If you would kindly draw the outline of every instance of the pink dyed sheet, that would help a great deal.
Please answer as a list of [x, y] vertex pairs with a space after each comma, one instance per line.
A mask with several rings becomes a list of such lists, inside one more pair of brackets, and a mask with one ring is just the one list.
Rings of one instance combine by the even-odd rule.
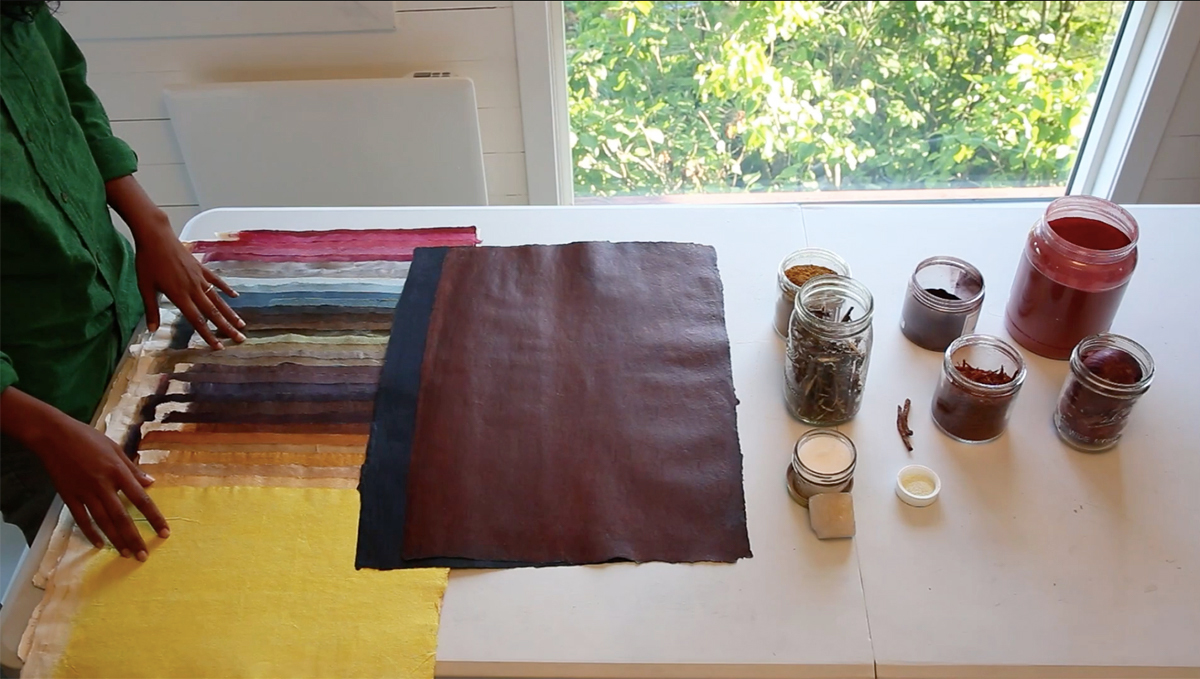
[[275, 230], [243, 231], [228, 240], [197, 241], [192, 244], [192, 252], [203, 254], [206, 261], [410, 261], [415, 247], [439, 247], [472, 246], [479, 243], [474, 226], [459, 226], [422, 229], [342, 230], [296, 232]]

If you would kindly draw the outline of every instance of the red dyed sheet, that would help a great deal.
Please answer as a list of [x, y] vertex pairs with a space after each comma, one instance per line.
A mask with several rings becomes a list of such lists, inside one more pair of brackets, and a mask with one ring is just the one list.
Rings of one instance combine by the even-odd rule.
[[423, 228], [422, 229], [354, 230], [307, 231], [301, 232], [270, 230], [239, 232], [233, 240], [195, 241], [191, 251], [205, 255], [206, 261], [410, 261], [415, 247], [460, 246], [472, 246], [480, 243], [474, 226]]

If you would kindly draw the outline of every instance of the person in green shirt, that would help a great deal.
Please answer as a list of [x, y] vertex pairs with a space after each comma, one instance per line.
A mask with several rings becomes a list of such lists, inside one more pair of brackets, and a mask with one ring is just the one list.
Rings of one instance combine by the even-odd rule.
[[[0, 344], [0, 506], [5, 520], [18, 525], [31, 542], [57, 490], [86, 536], [99, 548], [105, 535], [124, 557], [147, 558], [146, 546], [120, 497], [128, 498], [163, 538], [170, 534], [167, 523], [144, 489], [153, 482], [120, 448], [88, 424], [136, 325], [145, 313], [148, 328], [158, 328], [157, 294], [164, 293], [215, 350], [223, 347], [206, 322], [211, 321], [222, 335], [241, 342], [244, 324], [215, 291], [235, 294], [220, 278], [203, 267], [179, 242], [164, 212], [151, 201], [134, 178], [137, 157], [126, 143], [114, 136], [100, 101], [87, 84], [84, 56], [44, 3], [3, 1], [0, 16]], [[136, 243], [136, 254], [112, 225], [109, 206], [127, 223]]]

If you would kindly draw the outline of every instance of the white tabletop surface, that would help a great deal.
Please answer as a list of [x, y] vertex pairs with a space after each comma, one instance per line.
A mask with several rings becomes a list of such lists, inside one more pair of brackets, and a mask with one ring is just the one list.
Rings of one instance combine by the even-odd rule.
[[[448, 676], [561, 676], [1200, 677], [1200, 363], [1195, 346], [1200, 335], [1200, 288], [1193, 281], [1200, 254], [1200, 207], [1132, 207], [1142, 227], [1141, 262], [1113, 327], [1145, 344], [1157, 362], [1156, 378], [1118, 448], [1099, 454], [1076, 453], [1058, 441], [1049, 419], [1067, 365], [1025, 354], [1030, 369], [1006, 435], [994, 443], [974, 446], [954, 442], [937, 432], [927, 415], [941, 355], [909, 345], [897, 328], [906, 281], [918, 260], [934, 254], [956, 255], [974, 263], [986, 277], [987, 297], [978, 331], [1003, 335], [1003, 308], [1028, 227], [1045, 206], [1031, 204], [899, 206], [220, 210], [196, 216], [184, 233], [191, 238], [250, 228], [364, 228], [476, 224], [485, 245], [608, 240], [694, 241], [716, 245], [725, 291], [753, 558], [733, 565], [633, 565], [453, 572], [446, 596], [438, 652], [438, 674]], [[860, 455], [854, 492], [858, 532], [853, 540], [820, 542], [810, 532], [805, 511], [789, 501], [782, 482], [791, 444], [807, 428], [788, 417], [781, 402], [783, 345], [771, 329], [778, 261], [805, 244], [836, 250], [875, 294], [875, 346], [862, 411], [844, 430], [855, 439]], [[941, 475], [943, 487], [939, 502], [923, 510], [902, 505], [892, 492], [896, 472], [911, 461], [929, 465]], [[915, 453], [906, 454], [895, 431], [895, 407], [912, 398]]]
[[[1195, 345], [1200, 332], [1200, 287], [1193, 282], [1200, 253], [1200, 207], [1132, 207], [1140, 226], [1139, 263], [1112, 329], [1142, 342], [1156, 360], [1156, 374], [1150, 391], [1141, 399], [1119, 446], [1102, 454], [1079, 453], [1059, 442], [1050, 419], [1067, 364], [1023, 352], [1029, 371], [1005, 435], [993, 444], [973, 445], [955, 442], [938, 432], [928, 416], [941, 356], [913, 346], [896, 330], [906, 278], [921, 258], [950, 253], [974, 263], [985, 276], [986, 298], [977, 331], [1004, 336], [1004, 310], [1026, 231], [1042, 208], [1002, 205], [965, 207], [898, 206], [814, 207], [803, 209], [809, 242], [840, 252], [876, 297], [876, 342], [863, 410], [845, 430], [857, 441], [861, 455], [854, 493], [859, 530], [856, 538], [879, 676], [966, 676], [1007, 664], [1035, 666], [1028, 676], [1048, 676], [1048, 666], [1127, 667], [1125, 676], [1152, 674], [1137, 667], [1191, 667], [1166, 675], [1200, 675], [1200, 590], [1200, 368]], [[895, 406], [907, 397], [913, 399], [914, 452], [911, 459], [936, 469], [944, 485], [937, 504], [925, 509], [908, 508], [891, 495], [897, 469], [911, 460], [895, 440]]]

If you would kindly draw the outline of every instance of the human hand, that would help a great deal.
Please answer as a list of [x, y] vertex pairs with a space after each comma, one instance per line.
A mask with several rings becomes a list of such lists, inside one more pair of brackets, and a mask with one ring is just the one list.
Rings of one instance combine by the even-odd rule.
[[4, 412], [3, 429], [39, 456], [53, 483], [84, 535], [98, 548], [104, 545], [102, 533], [124, 557], [134, 556], [143, 562], [148, 556], [146, 545], [120, 497], [122, 493], [141, 513], [160, 537], [165, 538], [170, 534], [167, 522], [144, 489], [155, 481], [126, 456], [116, 444], [92, 427], [77, 420], [13, 387], [8, 387], [1, 396]]
[[214, 349], [223, 349], [222, 344], [208, 326], [208, 320], [212, 321], [220, 333], [240, 343], [246, 338], [239, 329], [245, 327], [245, 323], [216, 291], [219, 290], [231, 296], [237, 295], [222, 279], [201, 264], [187, 251], [167, 223], [160, 226], [142, 229], [137, 241], [136, 264], [138, 284], [145, 306], [148, 326], [152, 331], [157, 329], [160, 320], [156, 294], [161, 292], [172, 301], [201, 337]]
[[204, 267], [181, 243], [172, 229], [167, 215], [150, 201], [131, 175], [106, 182], [109, 201], [128, 225], [136, 243], [136, 266], [138, 285], [145, 306], [148, 329], [157, 330], [160, 321], [157, 296], [160, 291], [176, 306], [197, 332], [214, 349], [222, 349], [223, 345], [208, 327], [210, 319], [221, 334], [241, 343], [245, 338], [240, 329], [245, 327], [245, 323], [216, 291], [219, 290], [232, 297], [238, 296], [221, 278]]

